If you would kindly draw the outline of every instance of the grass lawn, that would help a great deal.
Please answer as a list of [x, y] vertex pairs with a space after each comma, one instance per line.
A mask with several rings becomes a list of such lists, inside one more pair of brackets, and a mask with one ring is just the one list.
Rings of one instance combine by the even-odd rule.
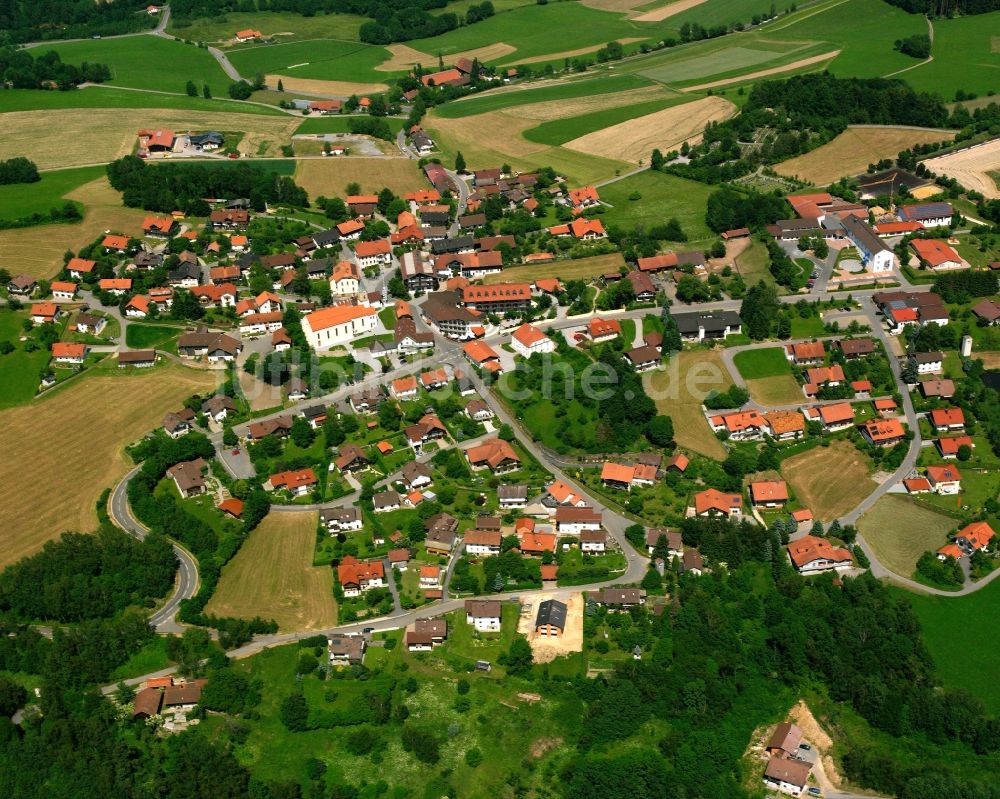
[[319, 14], [307, 17], [298, 13], [265, 11], [249, 13], [243, 12], [227, 11], [216, 16], [182, 21], [172, 18], [169, 27], [169, 32], [180, 38], [193, 41], [221, 43], [235, 42], [234, 31], [246, 29], [259, 30], [267, 36], [279, 34], [278, 41], [308, 38], [330, 38], [352, 40], [357, 38], [360, 25], [366, 21], [365, 17], [343, 13]]
[[792, 375], [781, 375], [747, 380], [747, 388], [753, 399], [765, 406], [777, 406], [788, 405], [803, 402], [804, 398], [801, 388]]
[[[677, 218], [685, 233], [692, 242], [708, 239], [713, 236], [704, 221], [707, 199], [713, 190], [710, 186], [674, 176], [647, 170], [600, 188], [600, 193], [603, 200], [614, 206], [601, 217], [605, 225], [616, 225], [630, 229], [640, 224], [647, 228], [660, 224], [671, 218]], [[636, 194], [640, 195], [640, 200], [629, 200]], [[684, 245], [689, 250], [694, 246]]]
[[484, 278], [484, 283], [488, 284], [523, 280], [532, 281], [538, 279], [556, 277], [563, 281], [576, 280], [588, 281], [607, 272], [615, 272], [626, 265], [621, 253], [616, 252], [607, 254], [568, 260], [559, 260], [549, 263], [517, 266], [505, 269], [500, 273], [488, 275]]
[[126, 327], [126, 343], [128, 347], [137, 349], [150, 348], [163, 348], [167, 343], [176, 339], [183, 332], [183, 328], [161, 325], [137, 323], [133, 322]]
[[[743, 278], [747, 286], [751, 286], [762, 280], [769, 285], [775, 285], [775, 280], [770, 271], [770, 260], [766, 245], [754, 239], [748, 247], [734, 259], [736, 270]], [[780, 292], [786, 291], [779, 287]]]
[[[920, 620], [923, 638], [934, 660], [938, 674], [946, 687], [968, 691], [985, 703], [988, 711], [995, 715], [1000, 713], [1000, 687], [995, 679], [968, 679], [969, 674], [996, 674], [1000, 668], [1000, 646], [996, 646], [995, 631], [1000, 621], [1000, 580], [995, 582], [970, 595], [959, 597], [937, 597], [900, 591], [909, 601]], [[993, 638], [992, 646], [987, 642]]]
[[818, 316], [811, 316], [807, 318], [802, 318], [797, 315], [793, 315], [791, 321], [791, 332], [792, 338], [807, 338], [823, 336], [827, 334], [822, 318]]
[[819, 446], [786, 459], [781, 463], [782, 476], [792, 485], [801, 507], [810, 509], [818, 520], [828, 523], [851, 510], [874, 489], [876, 483], [869, 477], [870, 461], [850, 443], [844, 440], [836, 440], [828, 447]]
[[720, 460], [726, 457], [725, 449], [710, 428], [702, 410], [701, 403], [711, 390], [726, 391], [733, 383], [717, 352], [705, 350], [689, 350], [672, 357], [664, 370], [649, 371], [642, 377], [646, 392], [656, 403], [658, 412], [672, 417], [675, 431], [675, 438], [679, 446]]
[[164, 669], [173, 664], [167, 655], [166, 646], [167, 638], [163, 636], [156, 636], [111, 673], [110, 681], [124, 680]]
[[204, 49], [156, 36], [139, 36], [47, 44], [44, 49], [57, 51], [63, 61], [76, 64], [86, 61], [108, 64], [113, 78], [108, 84], [160, 91], [184, 93], [187, 80], [194, 80], [200, 91], [202, 84], [208, 84], [214, 96], [225, 96], [230, 81], [214, 58]]
[[5, 309], [0, 311], [0, 341], [8, 341], [14, 345], [15, 350], [7, 355], [0, 355], [0, 408], [8, 408], [28, 402], [34, 397], [40, 382], [42, 371], [50, 359], [50, 353], [43, 346], [31, 353], [24, 351], [24, 343], [18, 340], [24, 333], [22, 326], [24, 320], [28, 318], [28, 310], [13, 312]]
[[361, 82], [381, 82], [387, 75], [375, 71], [375, 67], [392, 57], [389, 51], [381, 47], [362, 43], [328, 39], [312, 40], [269, 45], [251, 45], [228, 51], [228, 58], [243, 76], [252, 76], [258, 73], [288, 75], [296, 78]]
[[784, 352], [780, 346], [761, 349], [748, 350], [736, 354], [733, 359], [740, 374], [746, 379], [755, 379], [791, 375], [791, 369]]
[[[295, 132], [297, 134], [312, 134], [349, 133], [348, 123], [353, 118], [365, 118], [365, 114], [359, 117], [343, 116], [318, 116], [305, 119]], [[405, 125], [405, 120], [397, 117], [386, 117], [386, 121], [393, 133], [397, 132]]]
[[[983, 507], [987, 500], [996, 499], [1000, 485], [1000, 477], [995, 468], [975, 469], [965, 464], [957, 464], [961, 475], [961, 493], [958, 498], [954, 496], [942, 496], [934, 494], [921, 495], [918, 501], [934, 507], [948, 514], [968, 513]], [[974, 451], [981, 449], [981, 444]]]
[[[41, 180], [30, 184], [13, 184], [0, 186], [0, 219], [5, 220], [23, 219], [36, 213], [45, 214], [52, 208], [57, 206], [61, 207], [67, 200], [63, 199], [66, 194], [84, 184], [105, 174], [105, 168], [101, 166], [93, 166], [42, 173]], [[82, 209], [82, 205], [76, 201], [77, 207]]]
[[[105, 86], [91, 86], [72, 91], [25, 90], [21, 89], [5, 91], [3, 95], [3, 110], [7, 112], [80, 108], [141, 108], [223, 112], [227, 111], [258, 115], [285, 116], [279, 109], [225, 99], [205, 99], [201, 97], [190, 98], [185, 94], [162, 94]], [[174, 91], [183, 92], [185, 86], [178, 86]]]
[[904, 496], [886, 495], [858, 520], [858, 528], [881, 562], [894, 572], [905, 577], [912, 577], [918, 559], [925, 551], [935, 550], [947, 543], [946, 534], [956, 526], [955, 520]]
[[335, 625], [337, 608], [333, 595], [333, 574], [330, 568], [312, 566], [318, 516], [315, 512], [282, 513], [272, 511], [250, 535], [237, 554], [224, 568], [215, 593], [206, 608], [207, 612], [223, 616], [274, 618], [282, 630], [321, 629]]

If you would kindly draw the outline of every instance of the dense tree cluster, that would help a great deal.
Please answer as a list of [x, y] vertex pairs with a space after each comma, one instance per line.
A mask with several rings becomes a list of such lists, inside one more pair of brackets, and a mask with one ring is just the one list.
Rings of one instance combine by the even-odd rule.
[[894, 48], [906, 55], [920, 59], [925, 59], [931, 54], [931, 41], [928, 34], [918, 34], [895, 41]]
[[974, 14], [983, 14], [1000, 9], [1000, 0], [885, 0], [888, 4], [896, 6], [910, 13], [941, 17], [949, 17], [955, 14], [969, 15]]
[[166, 594], [173, 585], [176, 562], [170, 543], [161, 535], [151, 534], [142, 542], [112, 526], [105, 526], [95, 535], [64, 533], [59, 540], [46, 543], [41, 552], [17, 562], [0, 574], [0, 611], [11, 613], [14, 618], [26, 621], [42, 619], [69, 622], [112, 616], [130, 605], [139, 605]]
[[708, 197], [706, 212], [706, 222], [713, 231], [718, 232], [744, 227], [759, 229], [780, 219], [787, 219], [793, 214], [785, 198], [779, 194], [764, 194], [754, 191], [743, 193], [727, 187], [712, 192]]
[[33, 3], [28, 0], [8, 0], [0, 5], [0, 28], [6, 41], [17, 43], [41, 40], [52, 40], [129, 33], [153, 27], [158, 23], [156, 17], [143, 13], [148, 3], [144, 0], [132, 0], [128, 2], [100, 3], [79, 3], [72, 0], [52, 0], [43, 4]]
[[[48, 51], [34, 58], [32, 51], [16, 49], [12, 47], [0, 47], [0, 86], [7, 84], [14, 89], [33, 89], [54, 87], [63, 90], [71, 89], [83, 82], [101, 83], [110, 79], [111, 75], [109, 67], [105, 64], [84, 62], [78, 65], [64, 63], [56, 51]], [[0, 30], [4, 30], [2, 7], [0, 5]]]
[[966, 270], [947, 274], [939, 275], [934, 281], [933, 290], [941, 296], [946, 302], [961, 303], [969, 302], [973, 298], [994, 296], [1000, 289], [1000, 283], [995, 272], [990, 271]]
[[122, 193], [123, 203], [129, 207], [138, 207], [153, 211], [168, 212], [179, 209], [191, 215], [207, 215], [210, 210], [203, 197], [248, 198], [254, 210], [261, 211], [269, 204], [281, 204], [304, 207], [308, 205], [308, 195], [290, 177], [279, 175], [260, 166], [245, 163], [231, 164], [212, 164], [178, 163], [151, 165], [136, 156], [126, 156], [107, 165], [107, 172], [112, 187]]
[[39, 181], [41, 178], [35, 163], [24, 157], [17, 157], [0, 161], [0, 185], [23, 183], [31, 183]]

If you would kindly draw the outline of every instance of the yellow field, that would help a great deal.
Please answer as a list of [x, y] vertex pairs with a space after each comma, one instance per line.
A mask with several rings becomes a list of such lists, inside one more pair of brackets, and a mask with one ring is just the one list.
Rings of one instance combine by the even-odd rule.
[[6, 490], [0, 509], [0, 567], [39, 550], [45, 542], [68, 530], [88, 532], [96, 528], [95, 502], [104, 488], [111, 488], [132, 465], [122, 449], [161, 423], [164, 412], [177, 408], [190, 394], [208, 389], [216, 383], [214, 375], [178, 366], [165, 366], [128, 375], [123, 374], [87, 376], [44, 399], [0, 412], [0, 482]]
[[311, 200], [319, 196], [343, 196], [347, 185], [352, 182], [360, 184], [363, 193], [376, 193], [386, 186], [398, 195], [408, 192], [427, 188], [427, 183], [414, 160], [403, 158], [351, 158], [335, 159], [313, 159], [299, 161], [294, 180], [309, 193]]
[[[68, 109], [5, 113], [0, 116], [0, 159], [23, 155], [34, 161], [40, 169], [73, 167], [107, 162], [131, 153], [136, 143], [136, 131], [141, 128], [164, 128], [178, 131], [221, 130], [246, 132], [248, 141], [241, 142], [240, 147], [254, 146], [253, 155], [280, 154], [280, 145], [287, 142], [300, 121], [293, 117], [276, 117], [252, 114], [199, 112], [164, 109], [117, 109], [112, 113]], [[273, 152], [256, 153], [256, 143], [258, 137], [271, 141]]]
[[[393, 56], [376, 67], [377, 71], [394, 72], [409, 71], [415, 64], [419, 64], [429, 71], [437, 68], [438, 59], [436, 54], [428, 54], [403, 44], [392, 44], [385, 47]], [[454, 53], [447, 53], [450, 64], [461, 58], [478, 59], [482, 62], [493, 61], [516, 52], [516, 48], [503, 42]]]
[[223, 569], [216, 591], [206, 607], [206, 612], [217, 615], [250, 618], [257, 616], [274, 619], [282, 631], [329, 628], [336, 624], [336, 604], [332, 593], [333, 575], [330, 566], [314, 567], [312, 563], [318, 517], [317, 512], [271, 512], [250, 535], [237, 554]]
[[809, 508], [818, 520], [828, 522], [849, 512], [876, 487], [876, 483], [868, 476], [869, 462], [851, 443], [840, 439], [827, 447], [820, 446], [789, 458], [782, 462], [782, 473], [793, 488], [802, 507]]
[[721, 460], [726, 457], [726, 451], [709, 426], [701, 406], [705, 397], [712, 390], [725, 391], [734, 384], [717, 351], [696, 350], [681, 352], [670, 360], [665, 369], [644, 373], [643, 380], [645, 390], [656, 403], [659, 413], [671, 416], [674, 424], [676, 442], [681, 448], [697, 452]]
[[926, 166], [938, 174], [944, 174], [957, 180], [968, 189], [978, 190], [988, 199], [1000, 198], [1000, 188], [989, 172], [1000, 169], [1000, 139], [994, 139], [970, 149], [928, 160]]
[[727, 119], [737, 112], [736, 106], [728, 100], [718, 97], [707, 97], [691, 103], [666, 109], [614, 125], [585, 135], [567, 142], [564, 147], [604, 158], [616, 158], [634, 163], [647, 162], [653, 149], [658, 148], [665, 152], [678, 147], [684, 142], [695, 143], [700, 141], [705, 125], [709, 122]]
[[269, 74], [264, 77], [268, 86], [276, 86], [280, 79], [285, 92], [296, 92], [320, 95], [348, 96], [354, 94], [362, 95], [379, 93], [385, 91], [389, 88], [386, 84], [299, 78], [285, 75]]
[[885, 128], [857, 126], [849, 128], [828, 143], [808, 153], [777, 164], [774, 168], [780, 174], [805, 180], [818, 185], [828, 185], [843, 176], [851, 176], [864, 173], [870, 163], [875, 163], [886, 158], [895, 158], [899, 152], [914, 145], [952, 139], [955, 134], [939, 130], [926, 130], [902, 128]]
[[795, 378], [787, 374], [763, 378], [751, 379], [746, 381], [748, 390], [755, 401], [770, 407], [795, 404], [805, 400], [801, 389]]
[[936, 550], [947, 542], [946, 534], [957, 525], [955, 521], [949, 517], [922, 506], [905, 496], [885, 495], [872, 508], [859, 519], [857, 527], [880, 561], [893, 572], [905, 577], [913, 576], [918, 558], [927, 550]]
[[486, 284], [523, 281], [531, 282], [536, 279], [556, 277], [563, 281], [574, 280], [588, 280], [608, 272], [617, 271], [626, 264], [621, 253], [610, 253], [608, 254], [572, 260], [561, 260], [548, 263], [523, 265], [505, 269], [500, 273], [488, 275], [482, 280]]
[[634, 20], [640, 22], [659, 22], [670, 17], [697, 6], [706, 1], [704, 0], [676, 0], [660, 8], [654, 9], [638, 16], [633, 17]]
[[38, 278], [50, 278], [61, 269], [66, 250], [76, 250], [92, 241], [105, 230], [121, 231], [133, 235], [141, 235], [141, 222], [146, 214], [140, 209], [125, 208], [121, 203], [121, 195], [111, 188], [106, 178], [101, 178], [81, 186], [66, 197], [81, 202], [85, 208], [83, 221], [75, 224], [55, 224], [0, 231], [0, 263], [8, 265], [12, 272], [26, 274]]

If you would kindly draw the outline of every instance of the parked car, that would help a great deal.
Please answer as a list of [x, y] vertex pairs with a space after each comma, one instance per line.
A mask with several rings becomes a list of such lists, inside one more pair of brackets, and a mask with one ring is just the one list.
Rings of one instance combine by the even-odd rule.
[[808, 795], [817, 797], [821, 797], [822, 793], [820, 788], [814, 786], [810, 786], [807, 790]]
[[811, 745], [807, 743], [801, 743], [798, 748], [805, 751], [811, 751], [812, 749]]

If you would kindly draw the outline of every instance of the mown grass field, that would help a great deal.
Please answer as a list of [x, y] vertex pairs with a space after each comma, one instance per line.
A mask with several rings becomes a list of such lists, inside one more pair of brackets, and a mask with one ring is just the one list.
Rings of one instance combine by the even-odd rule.
[[997, 640], [996, 631], [1000, 626], [1000, 581], [995, 581], [970, 595], [959, 597], [935, 597], [898, 590], [899, 594], [906, 597], [920, 620], [923, 639], [934, 660], [938, 674], [945, 686], [957, 690], [966, 690], [981, 700], [992, 714], [1000, 713], [1000, 687], [995, 679], [969, 679], [969, 675], [983, 675], [996, 674], [1000, 668], [1000, 644]]
[[836, 440], [828, 447], [817, 447], [784, 460], [781, 467], [782, 476], [792, 485], [801, 507], [810, 509], [818, 520], [827, 523], [851, 510], [875, 488], [875, 482], [869, 477], [870, 461], [850, 443], [844, 440]]
[[27, 310], [15, 312], [5, 308], [0, 313], [0, 342], [10, 342], [16, 348], [13, 352], [0, 356], [0, 408], [9, 408], [29, 402], [35, 394], [40, 382], [40, 373], [50, 359], [50, 353], [43, 347], [29, 353], [24, 350], [24, 344], [18, 340], [24, 333], [22, 325], [30, 316]]
[[249, 29], [259, 30], [266, 36], [273, 36], [280, 42], [297, 39], [331, 38], [335, 39], [356, 40], [360, 26], [366, 21], [365, 17], [343, 13], [309, 16], [287, 12], [266, 11], [249, 13], [228, 11], [209, 18], [202, 18], [181, 22], [172, 17], [168, 31], [176, 36], [187, 40], [223, 44], [235, 44], [235, 31]]
[[[118, 371], [114, 360], [70, 385], [30, 404], [0, 411], [0, 450], [6, 454], [0, 461], [0, 478], [8, 491], [0, 509], [0, 567], [38, 550], [47, 541], [67, 530], [90, 531], [97, 525], [95, 502], [104, 488], [111, 488], [131, 466], [122, 448], [161, 423], [163, 413], [177, 408], [186, 396], [212, 388], [217, 378], [207, 372], [167, 365], [128, 374]], [[57, 439], [38, 431], [58, 431]]]
[[[666, 174], [644, 171], [599, 188], [601, 199], [615, 207], [607, 209], [602, 218], [605, 225], [614, 224], [630, 229], [641, 224], [647, 228], [661, 224], [671, 218], [677, 218], [690, 242], [704, 241], [714, 236], [705, 223], [706, 200], [713, 190], [709, 185]], [[637, 192], [639, 199], [629, 199]]]
[[163, 348], [170, 340], [178, 338], [185, 328], [181, 327], [131, 322], [126, 329], [126, 346], [134, 349]]
[[332, 593], [334, 572], [328, 567], [312, 567], [318, 514], [314, 512], [281, 513], [272, 511], [249, 536], [237, 554], [224, 568], [215, 593], [206, 608], [206, 612], [222, 616], [274, 618], [282, 631], [327, 628], [336, 624], [336, 603]]
[[917, 503], [905, 496], [887, 495], [878, 500], [874, 507], [860, 518], [857, 527], [878, 558], [887, 568], [904, 577], [911, 577], [916, 567], [916, 561], [925, 551], [937, 549], [947, 543], [946, 534], [956, 526], [955, 520]]
[[426, 181], [413, 160], [404, 158], [360, 158], [314, 159], [299, 161], [295, 173], [295, 181], [308, 192], [310, 198], [321, 196], [343, 196], [348, 183], [355, 182], [360, 184], [362, 192], [376, 193], [386, 186], [398, 195], [428, 187]]
[[[295, 131], [296, 134], [316, 134], [349, 133], [349, 122], [352, 117], [348, 116], [316, 116], [304, 120]], [[405, 120], [400, 118], [390, 117], [385, 120], [394, 134], [404, 127]]]
[[701, 406], [702, 400], [712, 391], [725, 391], [734, 384], [718, 352], [698, 349], [682, 352], [671, 358], [665, 369], [646, 373], [643, 377], [644, 388], [649, 396], [654, 399], [659, 413], [671, 416], [674, 424], [675, 438], [679, 446], [720, 460], [726, 458], [726, 451], [709, 426]]
[[[29, 184], [13, 184], [0, 186], [0, 219], [18, 219], [28, 217], [35, 213], [46, 214], [51, 208], [63, 205], [65, 201], [65, 195], [85, 184], [104, 175], [105, 169], [101, 166], [52, 171], [43, 173], [41, 181]], [[83, 207], [77, 202], [78, 207]]]
[[765, 406], [771, 407], [796, 404], [802, 402], [804, 398], [800, 386], [790, 374], [747, 380], [747, 388], [754, 400]]
[[[184, 94], [164, 94], [105, 86], [88, 86], [87, 88], [71, 91], [23, 90], [5, 92], [0, 98], [0, 107], [4, 112], [53, 110], [73, 108], [98, 109], [146, 108], [155, 109], [172, 109], [190, 111], [230, 112], [274, 116], [285, 116], [278, 109], [265, 106], [219, 98], [207, 99], [200, 97], [191, 98]], [[176, 91], [183, 91], [183, 86]]]
[[775, 170], [780, 174], [801, 179], [819, 185], [827, 185], [844, 176], [852, 176], [864, 173], [871, 164], [887, 158], [895, 159], [899, 152], [914, 145], [953, 139], [955, 134], [939, 130], [917, 130], [908, 128], [874, 127], [857, 126], [848, 129], [826, 144], [806, 154], [788, 160], [776, 165]]
[[258, 73], [288, 75], [305, 79], [330, 80], [366, 83], [378, 83], [381, 77], [374, 69], [392, 55], [382, 47], [355, 42], [330, 39], [313, 40], [265, 45], [242, 46], [227, 53], [231, 63], [245, 76], [252, 76]]
[[111, 84], [151, 90], [184, 93], [187, 80], [193, 80], [201, 91], [202, 84], [208, 84], [214, 96], [225, 96], [230, 81], [217, 62], [205, 49], [156, 36], [135, 36], [129, 37], [46, 44], [40, 51], [56, 50], [63, 61], [76, 64], [86, 61], [108, 64], [112, 74]]
[[945, 100], [952, 100], [957, 90], [983, 95], [997, 90], [1000, 77], [995, 41], [1000, 27], [1000, 10], [990, 13], [934, 21], [934, 42], [932, 53], [934, 60], [917, 67], [899, 76], [917, 88], [937, 93]]
[[487, 284], [515, 281], [533, 281], [537, 279], [557, 277], [564, 282], [570, 280], [589, 280], [608, 272], [617, 271], [626, 265], [623, 256], [618, 252], [578, 259], [553, 261], [548, 263], [523, 265], [505, 269], [500, 273], [486, 276], [483, 282]]
[[735, 365], [742, 376], [746, 379], [756, 379], [787, 375], [791, 375], [790, 365], [781, 347], [768, 347], [768, 348], [748, 350], [736, 354], [733, 359]]

